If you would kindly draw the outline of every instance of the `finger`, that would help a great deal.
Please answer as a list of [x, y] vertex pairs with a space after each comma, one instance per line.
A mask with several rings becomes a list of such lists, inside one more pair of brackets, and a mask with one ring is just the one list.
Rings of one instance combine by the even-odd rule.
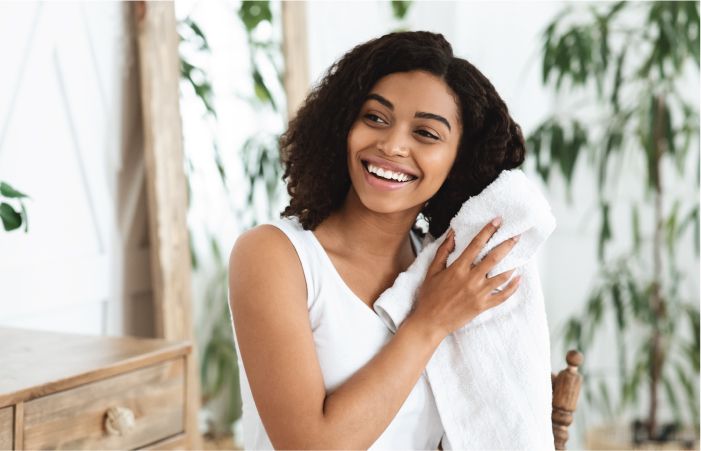
[[431, 263], [427, 272], [427, 277], [432, 276], [445, 268], [447, 264], [447, 259], [450, 253], [454, 250], [455, 245], [454, 232], [451, 228], [446, 236], [443, 242], [439, 247]]
[[475, 267], [476, 273], [486, 275], [489, 271], [511, 251], [518, 241], [521, 235], [517, 235], [504, 241], [492, 249]]
[[501, 223], [501, 218], [497, 217], [487, 224], [482, 229], [473, 239], [453, 264], [455, 267], [467, 270], [471, 269], [472, 264], [481, 250], [496, 231]]
[[490, 303], [494, 306], [500, 304], [513, 295], [520, 285], [521, 279], [521, 275], [517, 275], [504, 289], [504, 290], [495, 294], [491, 295]]
[[516, 269], [516, 268], [509, 271], [506, 271], [495, 276], [490, 278], [486, 278], [487, 282], [486, 287], [490, 292], [502, 285], [506, 283], [512, 275]]

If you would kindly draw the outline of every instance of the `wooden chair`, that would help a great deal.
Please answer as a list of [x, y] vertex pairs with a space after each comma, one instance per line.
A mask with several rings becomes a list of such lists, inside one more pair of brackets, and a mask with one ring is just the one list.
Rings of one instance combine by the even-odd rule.
[[583, 355], [579, 352], [575, 350], [569, 350], [566, 356], [567, 367], [556, 375], [554, 372], [551, 376], [553, 392], [552, 405], [552, 424], [555, 443], [555, 449], [562, 450], [566, 449], [566, 443], [569, 437], [568, 428], [571, 425], [578, 398], [582, 380], [582, 376], [578, 372], [578, 367], [583, 363]]

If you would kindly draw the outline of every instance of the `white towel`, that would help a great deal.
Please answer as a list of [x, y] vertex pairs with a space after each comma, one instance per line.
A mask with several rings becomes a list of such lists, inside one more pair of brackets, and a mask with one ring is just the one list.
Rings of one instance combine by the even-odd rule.
[[[477, 263], [493, 248], [510, 237], [521, 234], [521, 238], [508, 254], [488, 273], [490, 277], [517, 267], [512, 277], [521, 273], [522, 280], [516, 292], [504, 302], [483, 312], [463, 327], [444, 338], [427, 365], [426, 372], [447, 438], [443, 445], [444, 449], [522, 449], [535, 450], [554, 449], [551, 416], [552, 395], [549, 333], [541, 285], [534, 256], [539, 248], [555, 228], [555, 219], [542, 193], [519, 169], [504, 171], [480, 193], [465, 202], [449, 225], [455, 232], [455, 249], [447, 259], [448, 266], [458, 257], [477, 233], [495, 217], [502, 216], [502, 224], [477, 257]], [[374, 309], [392, 331], [396, 331], [411, 310], [416, 293], [439, 246], [445, 239], [447, 232], [434, 241], [428, 234], [423, 248], [411, 266], [397, 277], [393, 286], [386, 290], [374, 303]]]

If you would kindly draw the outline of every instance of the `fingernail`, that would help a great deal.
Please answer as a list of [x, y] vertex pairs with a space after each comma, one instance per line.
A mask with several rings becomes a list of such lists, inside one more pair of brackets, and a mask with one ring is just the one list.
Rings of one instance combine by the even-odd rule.
[[512, 237], [512, 239], [514, 242], [518, 242], [520, 238], [520, 235], [515, 235], [517, 236]]
[[492, 223], [493, 226], [497, 227], [501, 224], [502, 220], [502, 218], [501, 217], [497, 217], [493, 219], [491, 223]]
[[521, 277], [522, 279], [521, 275], [519, 275], [514, 278], [514, 283], [519, 284], [521, 281]]

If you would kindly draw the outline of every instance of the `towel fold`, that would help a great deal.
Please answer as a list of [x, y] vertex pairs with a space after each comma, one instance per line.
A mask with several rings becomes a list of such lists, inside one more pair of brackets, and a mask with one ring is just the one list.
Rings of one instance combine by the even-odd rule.
[[[555, 228], [555, 219], [545, 198], [537, 187], [519, 169], [504, 171], [480, 193], [465, 202], [449, 225], [455, 232], [455, 249], [447, 259], [448, 266], [456, 260], [478, 232], [495, 217], [502, 216], [502, 224], [477, 256], [475, 264], [501, 242], [520, 233], [521, 238], [508, 254], [489, 271], [488, 277], [516, 268], [512, 276], [521, 275], [522, 281], [516, 292], [504, 302], [483, 312], [443, 340], [426, 366], [426, 372], [446, 434], [443, 449], [555, 449], [551, 421], [552, 396], [549, 333], [541, 285], [534, 255]], [[417, 292], [435, 255], [436, 251], [447, 235], [447, 231], [434, 241], [428, 234], [424, 246], [410, 267], [398, 276], [394, 284], [377, 299], [372, 308], [394, 333], [410, 312]]]

